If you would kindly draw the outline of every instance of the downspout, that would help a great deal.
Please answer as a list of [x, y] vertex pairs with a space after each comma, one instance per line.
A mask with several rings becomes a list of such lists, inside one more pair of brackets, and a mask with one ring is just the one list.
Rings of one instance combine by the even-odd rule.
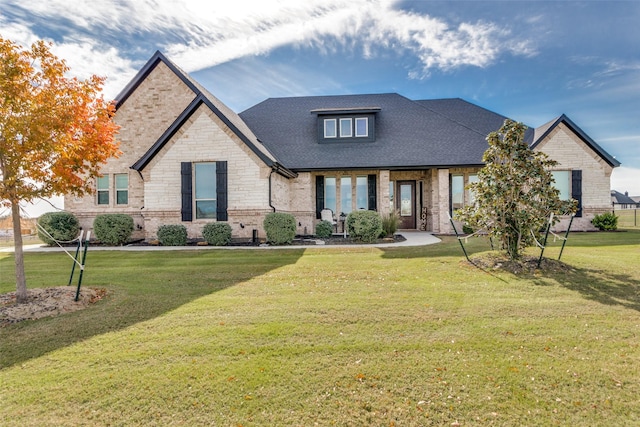
[[272, 200], [272, 176], [275, 170], [276, 170], [275, 167], [272, 167], [269, 177], [269, 189], [268, 187], [269, 195], [268, 193], [269, 201], [269, 205], [273, 212], [276, 212], [276, 209], [274, 205], [273, 207]]

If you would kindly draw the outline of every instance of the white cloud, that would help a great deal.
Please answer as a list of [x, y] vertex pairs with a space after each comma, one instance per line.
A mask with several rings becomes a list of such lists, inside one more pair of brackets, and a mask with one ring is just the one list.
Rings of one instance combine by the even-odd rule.
[[[444, 20], [399, 9], [396, 0], [324, 0], [320, 2], [305, 2], [297, 0], [278, 0], [266, 1], [240, 0], [221, 2], [189, 0], [128, 0], [96, 2], [92, 0], [32, 0], [28, 1], [5, 0], [22, 13], [25, 26], [32, 22], [31, 32], [39, 31], [27, 15], [40, 17], [65, 28], [68, 33], [79, 31], [84, 35], [62, 34], [70, 52], [76, 47], [80, 48], [79, 56], [83, 62], [91, 55], [96, 55], [98, 60], [114, 57], [109, 49], [91, 50], [88, 45], [108, 46], [110, 38], [133, 38], [141, 36], [148, 40], [155, 38], [164, 51], [187, 71], [197, 71], [243, 57], [266, 54], [282, 46], [308, 47], [323, 52], [356, 51], [365, 57], [374, 57], [381, 51], [412, 55], [419, 62], [413, 76], [425, 76], [433, 69], [447, 70], [466, 65], [484, 67], [495, 61], [504, 51], [516, 55], [528, 55], [532, 53], [526, 41], [493, 24], [464, 22], [454, 27], [449, 26]], [[113, 71], [115, 75], [123, 74], [116, 61]], [[121, 58], [120, 67], [128, 67]], [[88, 67], [96, 61], [85, 61]]]

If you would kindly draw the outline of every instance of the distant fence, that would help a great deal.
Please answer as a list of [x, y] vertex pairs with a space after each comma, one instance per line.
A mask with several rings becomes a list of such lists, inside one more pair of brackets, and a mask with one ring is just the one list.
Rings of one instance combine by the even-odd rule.
[[616, 209], [614, 212], [617, 217], [618, 215], [618, 228], [640, 228], [640, 209]]

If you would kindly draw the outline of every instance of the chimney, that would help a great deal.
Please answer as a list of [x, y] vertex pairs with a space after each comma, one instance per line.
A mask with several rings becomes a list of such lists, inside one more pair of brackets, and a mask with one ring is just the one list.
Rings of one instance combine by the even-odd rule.
[[629, 195], [628, 191], [625, 191], [625, 196], [629, 197], [627, 196]]

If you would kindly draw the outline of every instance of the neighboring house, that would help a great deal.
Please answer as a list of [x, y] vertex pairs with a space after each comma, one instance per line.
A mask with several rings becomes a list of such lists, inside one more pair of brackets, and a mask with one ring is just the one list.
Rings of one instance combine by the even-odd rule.
[[611, 190], [611, 201], [614, 210], [621, 209], [633, 209], [640, 208], [640, 203], [633, 198], [628, 196], [628, 191], [623, 194], [615, 190]]
[[[234, 237], [252, 237], [254, 229], [264, 237], [262, 222], [267, 213], [276, 211], [294, 214], [299, 234], [312, 234], [324, 208], [332, 209], [338, 221], [341, 215], [359, 209], [375, 210], [384, 215], [393, 209], [400, 211], [402, 229], [428, 230], [437, 233], [452, 233], [447, 214], [471, 202], [473, 196], [464, 186], [476, 179], [487, 146], [486, 135], [499, 129], [506, 118], [460, 99], [414, 101], [397, 94], [298, 97], [269, 99], [237, 115], [158, 51], [116, 98], [122, 156], [108, 161], [96, 183], [96, 194], [82, 198], [65, 197], [65, 207], [76, 214], [84, 228], [92, 228], [92, 220], [100, 213], [125, 213], [134, 217], [138, 237], [154, 238], [159, 225], [184, 223], [191, 237], [200, 237], [204, 223], [223, 220], [231, 225]], [[563, 198], [575, 197], [581, 205], [573, 229], [592, 229], [590, 222], [594, 215], [611, 210], [609, 190], [611, 171], [620, 164], [564, 115], [537, 129], [528, 129], [526, 137], [533, 149], [543, 151], [558, 162], [554, 176]]]

